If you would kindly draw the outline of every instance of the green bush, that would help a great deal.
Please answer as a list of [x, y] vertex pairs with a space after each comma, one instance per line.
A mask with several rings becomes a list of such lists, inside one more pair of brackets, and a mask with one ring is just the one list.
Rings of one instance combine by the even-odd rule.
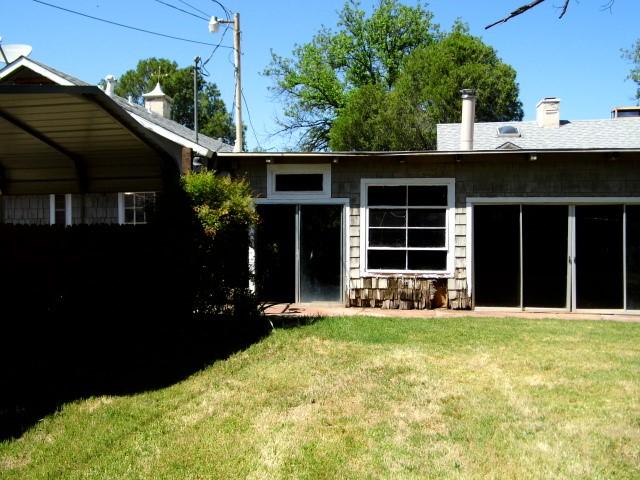
[[220, 232], [238, 228], [240, 226], [248, 227], [257, 221], [257, 215], [253, 207], [250, 187], [246, 179], [235, 179], [228, 176], [216, 176], [214, 171], [207, 171], [198, 173], [190, 173], [183, 177], [183, 186], [191, 200], [194, 211], [206, 235], [214, 237]]

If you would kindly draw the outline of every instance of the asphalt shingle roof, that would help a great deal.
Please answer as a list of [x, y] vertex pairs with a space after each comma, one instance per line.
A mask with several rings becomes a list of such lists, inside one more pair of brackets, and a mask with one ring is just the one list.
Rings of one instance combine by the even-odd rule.
[[[610, 149], [640, 148], [640, 118], [613, 118], [615, 119], [562, 121], [559, 128], [543, 128], [538, 126], [536, 121], [490, 122], [476, 123], [474, 127], [474, 150], [495, 150], [507, 143], [511, 143], [522, 149], [528, 150], [559, 149]], [[460, 149], [460, 124], [437, 124], [437, 150], [444, 151], [456, 151]], [[498, 136], [498, 127], [509, 125], [517, 127], [520, 132], [520, 136]]]
[[[117, 104], [130, 113], [134, 114], [196, 144], [195, 131], [188, 128], [172, 120], [165, 118], [160, 115], [150, 112], [140, 105], [130, 103], [125, 99], [116, 95], [110, 96]], [[229, 152], [233, 151], [233, 147], [223, 142], [219, 139], [215, 139], [199, 133], [198, 136], [198, 144], [214, 152]]]

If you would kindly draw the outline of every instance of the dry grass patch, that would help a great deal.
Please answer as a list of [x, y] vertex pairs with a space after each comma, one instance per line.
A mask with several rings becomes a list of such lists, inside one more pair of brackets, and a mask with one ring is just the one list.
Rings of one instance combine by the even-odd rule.
[[92, 398], [67, 405], [60, 413], [47, 418], [20, 439], [0, 444], [0, 478], [251, 478], [255, 479], [356, 478], [636, 478], [640, 468], [640, 324], [482, 319], [413, 320], [353, 317], [325, 319], [309, 326], [277, 331], [262, 342], [171, 387], [130, 397]]

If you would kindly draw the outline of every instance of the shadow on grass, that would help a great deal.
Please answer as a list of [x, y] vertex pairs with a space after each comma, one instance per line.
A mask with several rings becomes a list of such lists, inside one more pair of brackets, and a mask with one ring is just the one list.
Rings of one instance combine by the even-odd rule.
[[61, 318], [54, 314], [37, 321], [14, 315], [12, 327], [4, 328], [0, 370], [4, 392], [0, 398], [0, 440], [19, 436], [45, 416], [55, 412], [64, 403], [83, 398], [102, 395], [127, 395], [166, 387], [183, 379], [214, 362], [246, 348], [268, 334], [267, 322], [262, 317], [251, 322], [241, 319], [220, 316], [209, 318], [207, 322], [175, 317], [164, 317], [160, 314], [149, 317], [107, 311], [90, 317]]
[[297, 328], [311, 325], [326, 318], [318, 315], [310, 316], [284, 315], [271, 314], [267, 317], [271, 322], [274, 328], [285, 329]]

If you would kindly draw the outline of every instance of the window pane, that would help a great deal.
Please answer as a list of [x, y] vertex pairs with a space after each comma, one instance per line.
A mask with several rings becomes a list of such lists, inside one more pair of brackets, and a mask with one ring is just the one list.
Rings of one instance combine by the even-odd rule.
[[65, 195], [55, 195], [55, 209], [58, 210], [65, 210], [66, 203], [65, 202]]
[[369, 229], [369, 246], [374, 247], [406, 247], [406, 229]]
[[523, 251], [522, 255], [523, 281], [523, 306], [530, 307], [563, 308], [567, 307], [568, 223], [568, 207], [564, 205], [522, 205], [522, 237]]
[[406, 186], [368, 186], [368, 206], [387, 205], [393, 205], [406, 206]]
[[410, 229], [408, 232], [408, 247], [445, 247], [445, 229], [439, 229], [430, 230], [421, 229]]
[[623, 205], [602, 205], [588, 206], [575, 207], [576, 223], [576, 254], [575, 258], [576, 280], [576, 308], [586, 308], [619, 309], [624, 308], [623, 283]]
[[146, 219], [145, 210], [143, 206], [140, 206], [135, 209], [135, 222], [138, 223], [145, 223]]
[[442, 209], [433, 210], [427, 209], [409, 209], [409, 227], [446, 227], [446, 210]]
[[406, 250], [384, 251], [376, 250], [368, 250], [368, 260], [367, 268], [377, 270], [406, 270]]
[[447, 251], [408, 251], [408, 270], [446, 270]]
[[134, 221], [134, 213], [133, 209], [125, 209], [125, 223], [133, 223]]
[[316, 174], [275, 174], [275, 187], [276, 191], [284, 192], [285, 191], [317, 191], [321, 192], [323, 189], [323, 174], [320, 173]]
[[64, 209], [62, 210], [56, 210], [55, 213], [55, 224], [64, 226], [66, 223], [66, 217]]
[[627, 271], [627, 309], [640, 310], [640, 205], [627, 205], [626, 210], [626, 239]]
[[371, 209], [369, 215], [369, 226], [374, 227], [402, 227], [406, 226], [406, 209]]
[[480, 205], [473, 208], [474, 259], [475, 267], [475, 304], [479, 306], [502, 307], [516, 307], [520, 305], [520, 205]]
[[408, 206], [447, 206], [447, 186], [409, 186], [408, 201]]

